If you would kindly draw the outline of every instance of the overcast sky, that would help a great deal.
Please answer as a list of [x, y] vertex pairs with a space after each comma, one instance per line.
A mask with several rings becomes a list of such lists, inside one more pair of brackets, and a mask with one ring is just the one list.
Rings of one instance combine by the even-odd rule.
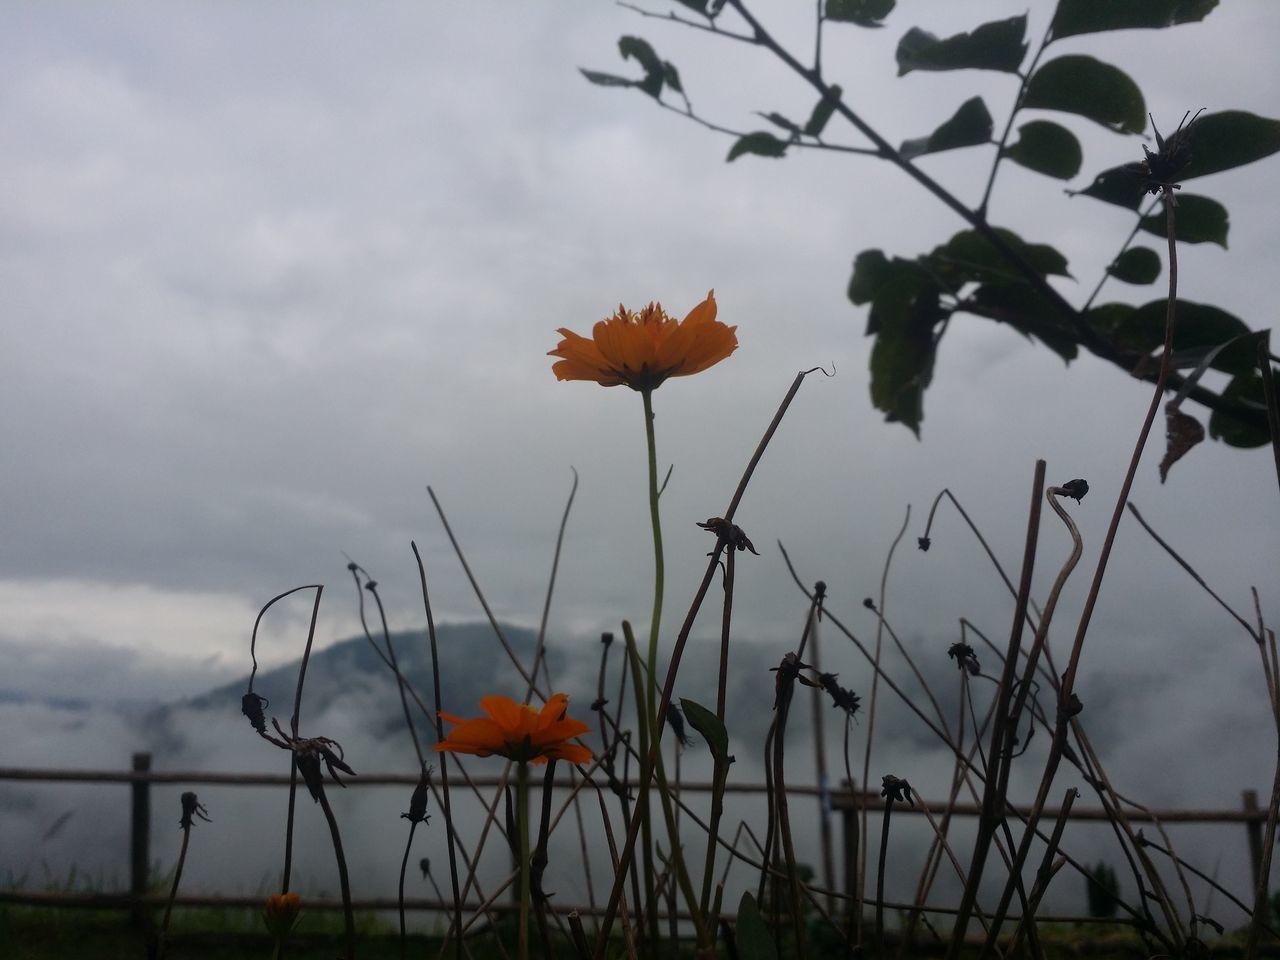
[[[865, 313], [844, 297], [852, 257], [869, 246], [914, 257], [963, 225], [889, 164], [825, 153], [723, 161], [731, 141], [657, 108], [638, 92], [588, 86], [578, 67], [634, 74], [617, 56], [617, 37], [640, 33], [678, 67], [697, 110], [732, 129], [761, 128], [755, 109], [806, 117], [813, 95], [760, 51], [586, 0], [550, 4], [10, 4], [0, 42], [0, 494], [0, 633], [8, 692], [153, 698], [196, 692], [247, 670], [247, 634], [263, 602], [295, 584], [326, 583], [322, 643], [356, 630], [344, 550], [380, 580], [396, 627], [423, 622], [409, 539], [422, 545], [438, 619], [481, 617], [424, 490], [435, 488], [498, 617], [536, 625], [572, 467], [581, 476], [550, 621], [556, 638], [586, 637], [647, 616], [651, 585], [640, 397], [627, 389], [554, 381], [547, 356], [562, 325], [585, 332], [616, 305], [658, 299], [680, 317], [712, 288], [742, 347], [728, 361], [693, 379], [668, 381], [655, 396], [660, 461], [675, 467], [663, 500], [668, 552], [667, 624], [680, 621], [712, 540], [692, 523], [721, 513], [756, 442], [797, 370], [824, 363], [837, 376], [809, 378], [766, 456], [737, 517], [762, 553], [740, 563], [736, 624], [743, 635], [781, 643], [798, 631], [804, 609], [774, 544], [782, 539], [806, 580], [826, 579], [834, 608], [866, 632], [886, 552], [910, 505], [912, 526], [891, 576], [886, 607], [899, 632], [927, 656], [942, 656], [961, 615], [1006, 634], [1010, 600], [973, 539], [943, 506], [928, 555], [913, 550], [933, 496], [949, 486], [1013, 570], [1020, 555], [1033, 461], [1045, 457], [1051, 482], [1084, 476], [1094, 492], [1077, 508], [1086, 554], [1060, 609], [1059, 646], [1069, 637], [1150, 391], [1088, 355], [1071, 365], [988, 320], [959, 316], [944, 339], [920, 441], [869, 407]], [[1132, 708], [1135, 752], [1266, 725], [1264, 693], [1249, 639], [1126, 518], [1084, 658], [1096, 689], [1149, 691]], [[1271, 454], [1204, 443], [1159, 484], [1160, 426], [1132, 494], [1149, 519], [1241, 611], [1256, 583], [1269, 623], [1280, 623], [1280, 506]], [[1276, 113], [1280, 7], [1269, 0], [1236, 0], [1196, 26], [1075, 38], [1060, 45], [1121, 64], [1138, 82], [1165, 133], [1191, 108]], [[894, 76], [895, 40], [916, 24], [943, 35], [1025, 10], [1025, 3], [900, 3], [881, 32], [832, 25], [824, 63], [854, 106], [892, 142], [927, 134], [977, 91], [1002, 125], [1017, 80], [979, 72]], [[1230, 252], [1206, 243], [1180, 249], [1182, 294], [1226, 307], [1257, 328], [1271, 322], [1280, 221], [1275, 159], [1196, 182], [1231, 211]], [[1074, 278], [1059, 288], [1081, 303], [1131, 227], [1131, 216], [1011, 164], [1001, 168], [990, 219], [1065, 252]], [[1086, 147], [1078, 188], [1101, 169], [1141, 157], [1140, 141], [1061, 114]], [[920, 163], [970, 203], [979, 198], [992, 155], [989, 146], [925, 158]], [[758, 4], [783, 41], [809, 51], [808, 5]], [[267, 658], [296, 656], [305, 627], [302, 602], [271, 621]], [[1045, 523], [1037, 588], [1042, 598], [1069, 543], [1054, 520]], [[1156, 287], [1107, 286], [1101, 299], [1141, 303], [1163, 295]], [[1271, 749], [1259, 733], [1232, 770], [1248, 770]], [[1033, 3], [1028, 37], [1040, 37], [1051, 5]], [[867, 679], [854, 658], [832, 654], [850, 683]], [[831, 138], [861, 144], [833, 120]]]

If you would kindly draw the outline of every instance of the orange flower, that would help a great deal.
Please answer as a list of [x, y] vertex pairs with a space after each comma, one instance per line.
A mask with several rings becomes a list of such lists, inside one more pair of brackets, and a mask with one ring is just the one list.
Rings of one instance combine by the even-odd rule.
[[465, 719], [441, 712], [440, 717], [455, 725], [444, 741], [437, 744], [435, 750], [484, 756], [499, 755], [515, 761], [543, 764], [549, 759], [561, 759], [576, 763], [587, 763], [592, 757], [590, 749], [568, 741], [591, 730], [586, 724], [566, 717], [568, 697], [558, 692], [540, 709], [518, 703], [508, 696], [488, 696], [481, 699], [480, 707], [489, 716]]
[[667, 314], [659, 304], [652, 303], [638, 312], [633, 312], [620, 305], [614, 315], [596, 323], [590, 340], [563, 327], [558, 331], [564, 339], [548, 355], [561, 357], [552, 367], [558, 380], [590, 380], [605, 386], [627, 385], [638, 391], [651, 391], [669, 377], [692, 375], [708, 368], [726, 358], [737, 348], [736, 329], [716, 320], [717, 306], [712, 292], [679, 323]]

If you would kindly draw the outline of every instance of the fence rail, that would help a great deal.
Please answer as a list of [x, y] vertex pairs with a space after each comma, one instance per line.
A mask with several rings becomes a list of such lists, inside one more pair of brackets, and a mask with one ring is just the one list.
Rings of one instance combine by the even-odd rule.
[[[254, 787], [288, 786], [291, 777], [283, 774], [152, 770], [150, 753], [135, 753], [130, 770], [95, 770], [0, 767], [0, 781], [63, 783], [113, 783], [130, 785], [130, 885], [127, 894], [96, 893], [0, 891], [0, 901], [52, 906], [136, 908], [155, 904], [163, 899], [146, 893], [150, 862], [151, 784], [203, 784]], [[1255, 885], [1261, 861], [1263, 827], [1268, 813], [1259, 804], [1256, 790], [1243, 790], [1241, 809], [1197, 810], [1163, 809], [1125, 812], [1131, 822], [1245, 824], [1252, 869], [1251, 889]], [[842, 819], [846, 841], [857, 833], [854, 819], [863, 806], [879, 807], [881, 798], [878, 792], [853, 790], [847, 785], [828, 790], [812, 786], [788, 786], [788, 794], [818, 798]], [[347, 787], [416, 786], [418, 774], [371, 773], [344, 780]], [[186, 907], [260, 907], [260, 898], [209, 896], [179, 896], [175, 902]], [[1111, 818], [1105, 809], [1072, 806], [1070, 821], [1106, 821]], [[452, 905], [429, 899], [406, 900], [406, 908], [425, 910], [452, 909]], [[765, 784], [738, 783], [725, 785], [726, 793], [765, 794]], [[703, 793], [712, 791], [711, 782], [681, 781], [678, 792]], [[979, 816], [980, 804], [956, 803], [950, 809], [952, 816]], [[394, 909], [395, 901], [371, 899], [357, 902], [356, 908], [371, 910]], [[506, 781], [494, 776], [472, 777], [469, 781], [476, 787], [495, 788]], [[896, 815], [923, 814], [924, 808], [937, 809], [924, 801], [918, 806], [894, 806]], [[567, 778], [556, 781], [556, 787], [573, 787], [573, 782]], [[1060, 811], [1046, 808], [1044, 816], [1052, 821]], [[623, 786], [636, 790], [640, 785], [630, 781]], [[581, 907], [578, 912], [589, 913], [589, 908]], [[321, 907], [341, 905], [336, 901]]]

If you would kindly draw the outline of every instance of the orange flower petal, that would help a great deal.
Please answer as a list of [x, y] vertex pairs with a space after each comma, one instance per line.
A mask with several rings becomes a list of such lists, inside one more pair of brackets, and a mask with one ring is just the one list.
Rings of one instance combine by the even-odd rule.
[[539, 710], [518, 702], [507, 696], [495, 695], [482, 698], [480, 705], [486, 716], [469, 719], [461, 719], [442, 713], [442, 717], [455, 725], [446, 738], [434, 747], [439, 752], [454, 752], [481, 756], [500, 755], [514, 760], [539, 764], [551, 759], [565, 759], [577, 763], [589, 762], [592, 752], [586, 747], [568, 743], [570, 739], [590, 731], [587, 725], [566, 715], [568, 700], [565, 694], [555, 694]]
[[559, 380], [591, 380], [605, 386], [627, 385], [637, 390], [652, 390], [670, 376], [685, 376], [702, 371], [728, 357], [737, 347], [736, 329], [718, 321], [714, 291], [710, 291], [706, 299], [691, 310], [683, 321], [678, 322], [665, 313], [660, 304], [651, 303], [637, 313], [620, 306], [613, 315], [595, 324], [590, 339], [563, 328], [558, 331], [564, 339], [548, 354], [560, 358], [553, 366], [553, 372]]

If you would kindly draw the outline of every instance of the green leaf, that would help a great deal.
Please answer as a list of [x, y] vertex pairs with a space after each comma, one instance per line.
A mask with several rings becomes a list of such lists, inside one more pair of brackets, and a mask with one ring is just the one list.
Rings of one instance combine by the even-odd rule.
[[1184, 180], [1219, 172], [1241, 166], [1280, 152], [1280, 120], [1266, 118], [1244, 111], [1225, 111], [1201, 116], [1192, 126], [1190, 144], [1191, 155], [1189, 163], [1180, 174], [1180, 179]]
[[1156, 250], [1145, 247], [1131, 247], [1120, 254], [1107, 269], [1108, 274], [1124, 282], [1134, 284], [1151, 284], [1158, 278], [1162, 269], [1162, 262]]
[[716, 763], [726, 763], [730, 760], [728, 752], [729, 743], [727, 731], [722, 721], [713, 713], [693, 700], [681, 698], [681, 707], [685, 717], [691, 727], [699, 733], [710, 750]]
[[635, 59], [642, 67], [646, 74], [644, 79], [635, 83], [638, 87], [651, 96], [656, 98], [660, 96], [666, 77], [665, 66], [648, 42], [641, 38], [633, 36], [623, 36], [619, 41], [619, 50], [623, 59]]
[[668, 61], [662, 61], [662, 73], [665, 84], [679, 93], [683, 93], [683, 87], [676, 67]]
[[855, 258], [853, 271], [848, 288], [848, 297], [854, 305], [862, 305], [870, 302], [874, 298], [876, 291], [891, 277], [891, 264], [881, 249], [870, 249], [859, 252]]
[[940, 290], [935, 286], [922, 284], [918, 278], [903, 276], [883, 286], [872, 303], [869, 324], [876, 332], [870, 359], [871, 380], [870, 389], [873, 405], [885, 413], [888, 422], [902, 422], [918, 436], [923, 416], [923, 394], [931, 380], [936, 351], [934, 329], [949, 313], [940, 306]]
[[1105, 170], [1098, 174], [1090, 186], [1080, 191], [1067, 191], [1071, 196], [1084, 195], [1136, 211], [1142, 204], [1146, 190], [1141, 180], [1124, 167], [1120, 166]]
[[[1100, 305], [1089, 310], [1084, 315], [1084, 320], [1095, 332], [1120, 348], [1144, 351], [1150, 350], [1149, 346], [1135, 346], [1124, 337], [1131, 318], [1137, 309], [1130, 304], [1109, 303]], [[1163, 343], [1163, 331], [1158, 342]]]
[[911, 159], [924, 154], [987, 143], [991, 140], [993, 129], [993, 120], [981, 97], [973, 97], [961, 105], [954, 115], [926, 137], [904, 141], [898, 150], [905, 159]]
[[[1085, 316], [1089, 325], [1119, 348], [1150, 355], [1163, 348], [1168, 300], [1162, 297], [1136, 308], [1120, 304], [1108, 304], [1090, 310]], [[1195, 366], [1206, 351], [1250, 332], [1246, 324], [1237, 317], [1215, 306], [1179, 299], [1176, 304], [1174, 339], [1175, 364], [1180, 367]], [[1237, 376], [1255, 367], [1256, 352], [1246, 339], [1218, 352], [1210, 364], [1211, 368]]]
[[[975, 230], [967, 230], [956, 234], [945, 244], [931, 251], [929, 260], [940, 268], [947, 267], [958, 268], [960, 279], [1017, 283], [1026, 283], [1015, 269], [984, 236]], [[1001, 228], [993, 228], [1005, 243], [1041, 274], [1070, 277], [1067, 259], [1051, 245], [1027, 243], [1014, 232]]]
[[1118, 132], [1141, 133], [1146, 126], [1146, 105], [1141, 91], [1130, 77], [1118, 68], [1086, 55], [1066, 55], [1043, 64], [1029, 79], [1022, 102], [1022, 107], [1058, 110], [1084, 116]]
[[1019, 129], [1019, 140], [1004, 149], [1003, 155], [1017, 163], [1037, 172], [1060, 179], [1069, 179], [1077, 174], [1082, 162], [1082, 151], [1078, 140], [1069, 130], [1051, 121], [1037, 120], [1022, 125]]
[[711, 17], [707, 10], [707, 0], [676, 0], [682, 5], [704, 16]]
[[[1209, 419], [1209, 431], [1211, 436], [1235, 447], [1248, 448], [1262, 446], [1271, 441], [1267, 426], [1255, 426], [1243, 423], [1216, 410]], [[1239, 374], [1230, 381], [1222, 394], [1223, 399], [1254, 404], [1261, 410], [1265, 411], [1265, 399], [1261, 376], [1255, 368], [1248, 372]]]
[[843, 92], [839, 85], [832, 85], [827, 93], [814, 107], [808, 120], [803, 129], [804, 135], [819, 137], [833, 114]]
[[590, 82], [597, 85], [616, 87], [630, 87], [638, 85], [638, 81], [623, 77], [606, 73], [579, 68], [584, 77]]
[[[857, 306], [872, 302], [882, 289], [895, 282], [912, 283], [919, 288], [936, 285], [929, 273], [918, 262], [895, 257], [890, 261], [879, 248], [861, 251], [855, 259], [853, 272], [848, 288], [849, 299]], [[878, 331], [869, 323], [866, 334], [871, 335]], [[874, 321], [874, 310], [868, 320]]]
[[[1201, 378], [1203, 374], [1225, 350], [1241, 348], [1248, 351], [1248, 357], [1256, 358], [1260, 344], [1264, 347], [1269, 344], [1269, 329], [1240, 335], [1217, 345], [1193, 351], [1195, 358], [1195, 368], [1191, 373], [1184, 376], [1183, 382], [1174, 397], [1169, 403], [1175, 407], [1183, 402]], [[1191, 366], [1192, 357], [1184, 356], [1187, 362], [1180, 364], [1181, 367]], [[1241, 370], [1251, 368], [1252, 364], [1242, 363]]]
[[1078, 338], [1074, 331], [1064, 323], [1058, 310], [1030, 285], [984, 284], [976, 289], [959, 308], [1009, 325], [1026, 336], [1036, 338], [1069, 363], [1078, 355]]
[[912, 28], [900, 40], [896, 53], [899, 77], [913, 70], [939, 71], [972, 68], [1017, 73], [1028, 49], [1025, 40], [1026, 14], [1004, 20], [991, 22], [978, 26], [970, 33], [962, 33], [940, 40], [934, 35], [919, 28]]
[[1052, 39], [1094, 32], [1136, 28], [1162, 28], [1177, 24], [1201, 20], [1218, 5], [1218, 0], [1060, 0], [1051, 25]]
[[742, 136], [732, 146], [726, 158], [728, 163], [745, 154], [753, 154], [768, 157], [779, 158], [784, 156], [788, 144], [767, 131], [757, 131]]
[[798, 125], [784, 116], [776, 112], [762, 113], [762, 111], [759, 115], [775, 125], [793, 134], [799, 134], [802, 130]]
[[[1211, 198], [1190, 194], [1178, 194], [1175, 212], [1175, 236], [1177, 240], [1189, 243], [1214, 242], [1226, 249], [1229, 224], [1228, 214], [1224, 206]], [[1165, 212], [1160, 211], [1142, 219], [1140, 225], [1143, 230], [1163, 238], [1167, 236]]]
[[773, 936], [765, 922], [757, 903], [749, 891], [744, 891], [738, 905], [736, 935], [737, 954], [740, 960], [777, 960], [777, 955], [774, 945]]
[[852, 23], [859, 26], [870, 28], [877, 28], [883, 26], [881, 22], [893, 9], [897, 0], [827, 0], [824, 16], [827, 20]]
[[[1176, 304], [1174, 345], [1175, 364], [1180, 368], [1195, 366], [1205, 351], [1250, 334], [1249, 328], [1240, 318], [1218, 307], [1179, 299]], [[1150, 340], [1149, 351], [1162, 349], [1167, 308], [1167, 298], [1161, 298], [1138, 307], [1130, 319], [1134, 327], [1145, 330]], [[1256, 350], [1249, 341], [1242, 339], [1217, 354], [1208, 366], [1213, 369], [1236, 375], [1255, 368]]]

